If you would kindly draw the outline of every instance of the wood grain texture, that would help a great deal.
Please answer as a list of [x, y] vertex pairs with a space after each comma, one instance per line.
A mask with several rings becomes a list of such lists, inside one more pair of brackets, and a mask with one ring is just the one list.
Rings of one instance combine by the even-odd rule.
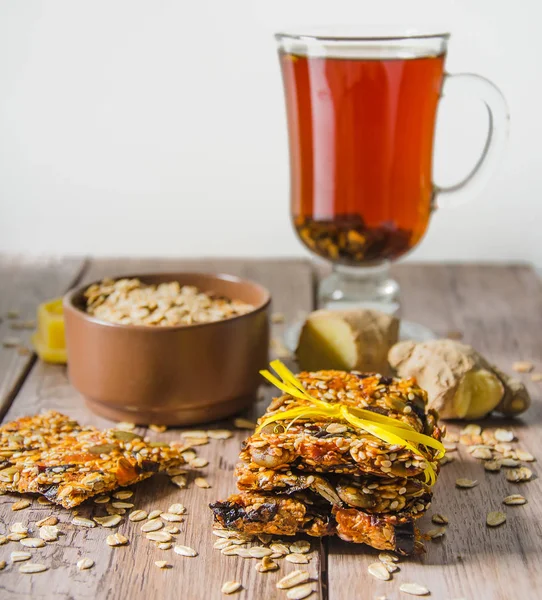
[[[378, 552], [363, 550], [336, 540], [328, 542], [329, 599], [386, 597], [391, 599], [408, 598], [399, 589], [400, 583], [417, 582], [431, 590], [431, 597], [444, 600], [458, 598], [485, 600], [534, 599], [540, 597], [542, 586], [540, 555], [542, 548], [542, 486], [540, 477], [526, 483], [515, 484], [505, 481], [504, 470], [499, 473], [485, 473], [481, 461], [474, 460], [460, 445], [455, 461], [442, 467], [429, 515], [438, 512], [449, 517], [450, 522], [444, 539], [426, 543], [427, 552], [422, 558], [402, 559], [399, 570], [389, 582], [378, 581], [367, 574], [367, 565], [377, 560]], [[406, 265], [396, 268], [395, 274], [401, 285], [404, 317], [432, 328], [437, 334], [444, 335], [450, 330], [462, 331], [466, 342], [471, 344], [509, 373], [515, 360], [528, 360], [535, 363], [537, 372], [542, 370], [542, 288], [534, 272], [526, 267]], [[527, 449], [536, 456], [542, 458], [542, 384], [530, 382], [529, 376], [523, 376], [533, 397], [533, 406], [520, 418], [513, 420], [494, 418], [480, 423], [483, 427], [511, 426], [519, 440], [518, 446]], [[493, 510], [501, 510], [507, 514], [507, 523], [493, 530], [485, 525], [486, 513]], [[525, 506], [504, 506], [501, 501], [506, 495], [520, 493], [529, 500]], [[479, 480], [479, 486], [469, 490], [455, 489], [455, 481], [459, 476]], [[423, 532], [435, 527], [427, 516], [419, 523]], [[536, 473], [540, 471], [539, 462], [527, 465]], [[454, 423], [448, 429], [457, 430], [461, 427]]]
[[[56, 296], [61, 295], [76, 281], [84, 266], [84, 259], [57, 259], [51, 258], [29, 259], [18, 256], [0, 255], [0, 416], [4, 414], [18, 388], [29, 371], [35, 359], [34, 354], [21, 355], [16, 348], [6, 348], [1, 343], [8, 338], [17, 338], [21, 346], [31, 349], [30, 338], [32, 333], [31, 329], [16, 330], [12, 328], [17, 322], [35, 320], [37, 307], [39, 303]], [[7, 311], [17, 311], [20, 317], [12, 319], [7, 318]]]
[[[225, 498], [236, 490], [233, 472], [241, 443], [249, 432], [236, 430], [234, 436], [226, 441], [211, 440], [208, 445], [196, 447], [197, 455], [209, 459], [209, 466], [191, 474], [188, 489], [180, 490], [171, 484], [167, 477], [157, 476], [135, 487], [135, 507], [149, 511], [155, 508], [165, 510], [174, 502], [181, 502], [189, 509], [175, 542], [197, 549], [197, 558], [186, 558], [169, 551], [160, 550], [140, 533], [140, 523], [123, 522], [117, 529], [131, 540], [127, 547], [109, 548], [104, 540], [111, 530], [99, 528], [84, 530], [70, 524], [70, 511], [39, 505], [35, 500], [30, 509], [13, 513], [10, 509], [14, 496], [0, 496], [0, 534], [16, 520], [31, 523], [53, 512], [61, 521], [60, 527], [65, 535], [45, 548], [32, 550], [33, 562], [43, 562], [51, 569], [39, 575], [19, 575], [17, 565], [9, 565], [0, 575], [0, 597], [4, 599], [19, 598], [84, 599], [89, 598], [146, 600], [156, 595], [162, 600], [185, 598], [189, 600], [205, 600], [223, 598], [220, 589], [225, 580], [239, 580], [244, 589], [233, 597], [247, 600], [285, 598], [285, 593], [277, 590], [275, 585], [279, 578], [297, 567], [281, 559], [279, 572], [260, 574], [255, 571], [257, 560], [223, 556], [211, 545], [218, 539], [211, 534], [212, 515], [208, 507], [209, 502]], [[196, 270], [223, 271], [255, 279], [269, 288], [273, 296], [273, 307], [288, 319], [296, 317], [299, 310], [310, 310], [313, 296], [312, 270], [305, 261], [207, 261], [203, 262], [157, 261], [121, 261], [93, 261], [86, 274], [86, 280], [91, 281], [103, 276], [155, 271]], [[64, 368], [38, 362], [6, 416], [6, 420], [48, 408], [65, 412], [83, 422], [105, 427], [112, 424], [89, 413], [80, 397], [69, 385]], [[314, 539], [312, 559], [307, 567], [316, 581], [320, 578], [320, 541]], [[160, 433], [138, 430], [157, 440], [180, 440], [178, 429]], [[89, 571], [77, 571], [76, 562], [84, 556], [91, 557], [97, 564]], [[9, 561], [9, 552], [23, 548], [12, 542], [0, 547], [0, 558]], [[256, 412], [262, 412], [274, 391], [265, 387]], [[201, 490], [193, 484], [194, 476], [202, 474], [213, 487]], [[82, 515], [103, 514], [104, 508], [91, 505], [79, 508]], [[167, 560], [173, 567], [161, 571], [153, 564], [157, 560]], [[217, 425], [231, 427], [230, 422]]]

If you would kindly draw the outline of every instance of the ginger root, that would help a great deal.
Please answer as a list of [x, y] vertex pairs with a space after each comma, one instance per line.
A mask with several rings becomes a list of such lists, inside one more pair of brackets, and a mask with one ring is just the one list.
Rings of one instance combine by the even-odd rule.
[[530, 397], [524, 385], [517, 380], [509, 377], [493, 366], [471, 347], [453, 340], [445, 339], [419, 343], [408, 341], [395, 344], [388, 354], [389, 363], [401, 378], [414, 377], [419, 385], [428, 392], [429, 407], [438, 410], [441, 417], [445, 419], [478, 419], [495, 410], [509, 416], [518, 414], [527, 409], [530, 403]]
[[398, 341], [399, 319], [385, 313], [368, 309], [339, 310], [338, 311], [319, 310], [310, 314], [303, 325], [296, 353], [298, 364], [302, 370], [313, 371], [326, 369], [357, 370], [385, 374], [389, 372], [387, 357], [389, 349]]

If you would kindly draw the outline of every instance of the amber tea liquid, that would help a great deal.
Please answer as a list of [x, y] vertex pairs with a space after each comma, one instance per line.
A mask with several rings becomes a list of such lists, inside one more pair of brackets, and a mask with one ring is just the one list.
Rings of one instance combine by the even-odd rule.
[[427, 228], [432, 198], [432, 160], [435, 117], [443, 79], [444, 56], [388, 60], [309, 57], [283, 53], [280, 57], [285, 88], [290, 146], [292, 204], [294, 223], [299, 236], [310, 249], [324, 257], [345, 264], [356, 265], [397, 258], [416, 245]]

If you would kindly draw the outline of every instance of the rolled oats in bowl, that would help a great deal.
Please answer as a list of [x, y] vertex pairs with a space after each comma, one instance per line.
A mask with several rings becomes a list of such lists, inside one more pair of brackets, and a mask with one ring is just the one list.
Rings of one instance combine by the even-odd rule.
[[117, 280], [105, 279], [99, 283], [89, 286], [84, 293], [87, 313], [99, 319], [113, 323], [127, 325], [164, 326], [173, 326], [215, 322], [245, 314], [254, 310], [254, 306], [238, 300], [202, 291], [191, 285], [180, 285], [177, 281], [155, 284], [146, 284], [136, 278], [128, 279]]

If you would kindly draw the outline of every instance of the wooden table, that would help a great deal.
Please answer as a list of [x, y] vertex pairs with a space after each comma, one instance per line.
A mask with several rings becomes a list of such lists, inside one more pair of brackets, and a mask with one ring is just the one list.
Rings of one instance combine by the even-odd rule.
[[[204, 490], [192, 485], [181, 491], [159, 476], [136, 486], [135, 505], [141, 509], [166, 508], [173, 502], [182, 502], [189, 510], [176, 542], [196, 548], [200, 556], [188, 559], [156, 548], [140, 534], [138, 524], [126, 521], [118, 529], [131, 539], [128, 547], [110, 548], [104, 539], [112, 531], [100, 528], [85, 530], [72, 526], [70, 511], [39, 505], [35, 499], [29, 509], [12, 513], [13, 496], [0, 496], [0, 534], [4, 534], [15, 520], [32, 523], [54, 512], [65, 535], [45, 548], [32, 550], [33, 560], [50, 566], [48, 572], [32, 575], [18, 574], [18, 565], [10, 564], [9, 553], [23, 548], [14, 541], [0, 547], [0, 557], [9, 563], [0, 574], [0, 598], [113, 599], [205, 600], [222, 598], [220, 587], [225, 580], [239, 580], [245, 588], [233, 597], [251, 600], [286, 599], [286, 594], [274, 587], [277, 580], [296, 566], [281, 560], [280, 572], [262, 574], [255, 572], [255, 560], [224, 556], [212, 547], [210, 502], [234, 492], [233, 470], [239, 447], [247, 432], [236, 430], [232, 438], [196, 448], [210, 462], [204, 473], [213, 488]], [[308, 567], [315, 580], [313, 598], [338, 600], [411, 597], [398, 590], [401, 582], [423, 583], [436, 599], [499, 600], [540, 598], [542, 594], [542, 493], [540, 478], [521, 485], [508, 483], [502, 474], [486, 473], [478, 462], [460, 448], [456, 460], [442, 469], [431, 511], [445, 514], [451, 519], [445, 537], [437, 542], [428, 542], [426, 555], [402, 560], [391, 582], [380, 581], [367, 574], [367, 565], [376, 560], [377, 551], [335, 540], [313, 540], [314, 553]], [[535, 273], [526, 266], [469, 266], [405, 265], [394, 269], [402, 287], [404, 316], [427, 326], [442, 336], [450, 330], [464, 331], [464, 338], [507, 371], [515, 360], [530, 360], [542, 371], [542, 289]], [[106, 275], [180, 269], [224, 271], [258, 280], [273, 292], [273, 311], [285, 314], [286, 324], [274, 325], [274, 335], [280, 338], [287, 324], [313, 308], [315, 275], [308, 261], [209, 260], [196, 262], [165, 260], [93, 260], [59, 259], [28, 260], [3, 257], [0, 261], [0, 315], [17, 308], [25, 319], [33, 316], [38, 302], [61, 294], [73, 285], [93, 281]], [[65, 367], [42, 364], [35, 356], [20, 356], [14, 349], [0, 348], [0, 410], [5, 421], [46, 409], [60, 410], [84, 422], [106, 427], [112, 424], [89, 413], [77, 392], [68, 383]], [[542, 458], [542, 386], [525, 377], [535, 404], [522, 418], [510, 423], [524, 447]], [[504, 510], [509, 520], [499, 528], [487, 529], [484, 517], [489, 510]], [[502, 498], [512, 493], [521, 493], [529, 499], [525, 506], [503, 507]], [[453, 483], [458, 476], [480, 480], [480, 485], [470, 490], [457, 490]], [[8, 319], [0, 323], [0, 339], [15, 335], [28, 341], [29, 332], [10, 331]], [[160, 440], [179, 439], [179, 430], [157, 433], [141, 429], [141, 433]], [[75, 564], [83, 556], [94, 558], [96, 565], [88, 571], [79, 571]], [[273, 392], [267, 387], [255, 410], [260, 413]], [[173, 566], [165, 571], [157, 568], [153, 561], [165, 559]], [[81, 514], [90, 517], [95, 505], [81, 507]], [[421, 521], [422, 531], [431, 528], [428, 516]], [[501, 419], [492, 419], [483, 425], [503, 424]]]

